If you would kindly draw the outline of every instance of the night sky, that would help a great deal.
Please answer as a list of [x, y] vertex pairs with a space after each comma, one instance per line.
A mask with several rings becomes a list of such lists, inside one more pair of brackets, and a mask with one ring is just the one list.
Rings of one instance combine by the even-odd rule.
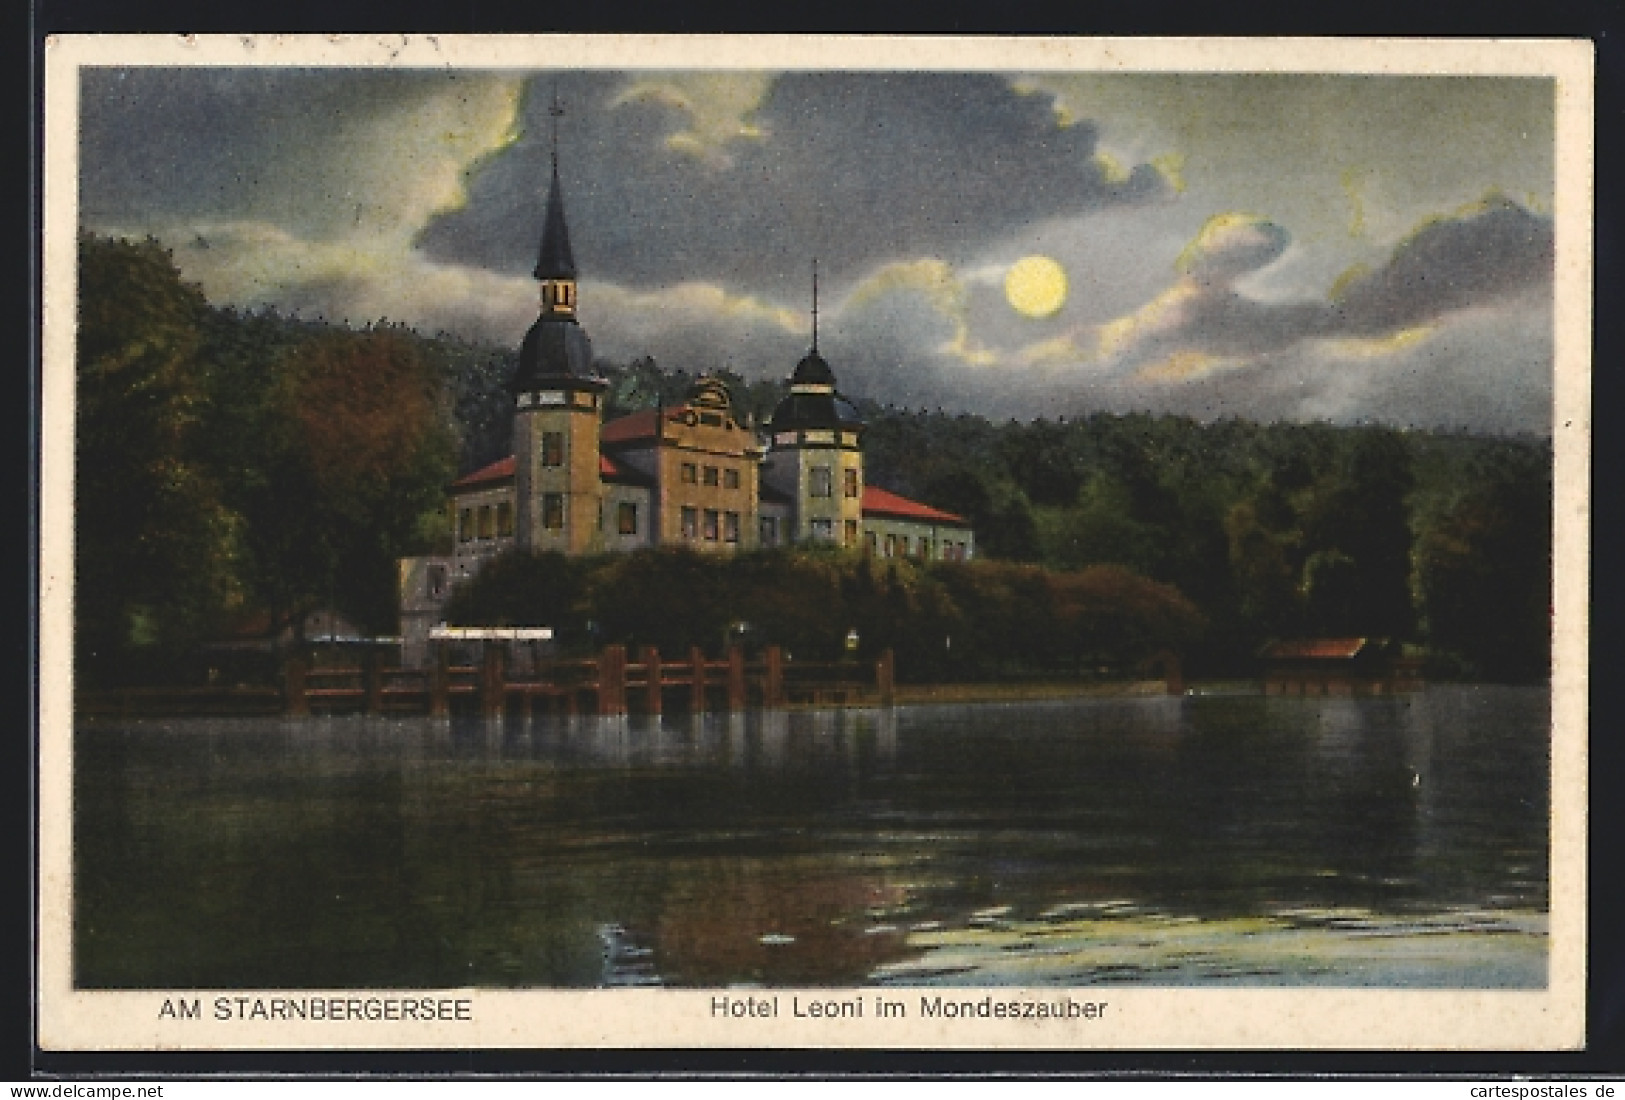
[[[83, 71], [79, 221], [97, 233], [158, 236], [213, 302], [363, 323], [384, 318], [516, 346], [537, 309], [533, 266], [548, 175], [552, 95], [560, 99], [560, 171], [581, 284], [581, 315], [599, 355], [620, 362], [643, 355], [694, 372], [726, 366], [748, 377], [784, 378], [810, 342], [810, 264], [817, 257], [821, 289], [820, 345], [846, 392], [898, 404], [1023, 418], [1141, 409], [1185, 414], [1551, 432], [1554, 83], [1536, 78], [1301, 75], [503, 72], [359, 69], [149, 68]], [[1038, 282], [1012, 286], [1011, 267], [1027, 256], [1055, 261], [1023, 266]]]

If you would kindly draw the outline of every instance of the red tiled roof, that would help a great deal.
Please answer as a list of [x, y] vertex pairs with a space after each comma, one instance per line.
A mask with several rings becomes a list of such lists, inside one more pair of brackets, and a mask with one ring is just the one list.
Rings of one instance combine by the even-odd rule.
[[1268, 647], [1264, 655], [1271, 659], [1349, 659], [1358, 655], [1368, 642], [1365, 637], [1351, 638], [1323, 638], [1297, 639], [1278, 642]]
[[[452, 484], [452, 490], [468, 490], [501, 483], [514, 478], [516, 470], [515, 457], [509, 456], [464, 476]], [[605, 455], [600, 455], [599, 470], [601, 478], [645, 485], [649, 479], [641, 472], [626, 466]]]
[[654, 438], [656, 430], [657, 418], [663, 412], [669, 422], [681, 419], [682, 408], [652, 409], [638, 411], [605, 423], [601, 430], [601, 442], [605, 444], [623, 444]]
[[883, 489], [870, 485], [863, 488], [862, 509], [865, 514], [874, 514], [911, 520], [967, 526], [967, 522], [963, 517], [907, 499]]
[[512, 479], [516, 469], [514, 456], [509, 456], [460, 478], [452, 484], [452, 489], [467, 489]]

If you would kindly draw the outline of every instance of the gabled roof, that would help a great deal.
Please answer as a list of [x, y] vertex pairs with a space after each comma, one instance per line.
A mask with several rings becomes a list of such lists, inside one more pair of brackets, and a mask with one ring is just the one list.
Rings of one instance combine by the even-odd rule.
[[861, 509], [865, 515], [885, 516], [903, 519], [960, 526], [969, 526], [969, 522], [960, 516], [913, 501], [872, 485], [864, 486]]
[[494, 485], [514, 479], [516, 468], [515, 460], [512, 455], [467, 474], [453, 482], [451, 488], [455, 490], [470, 490]]
[[1294, 639], [1274, 643], [1266, 648], [1264, 656], [1269, 659], [1326, 659], [1343, 660], [1355, 658], [1366, 648], [1369, 639], [1362, 637], [1349, 638], [1322, 638]]

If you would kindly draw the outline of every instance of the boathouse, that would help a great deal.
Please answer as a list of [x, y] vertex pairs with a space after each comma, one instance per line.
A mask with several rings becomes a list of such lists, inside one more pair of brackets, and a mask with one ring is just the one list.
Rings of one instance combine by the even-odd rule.
[[1421, 658], [1406, 656], [1401, 644], [1392, 640], [1362, 637], [1288, 639], [1268, 644], [1262, 654], [1265, 695], [1352, 696], [1382, 695], [1417, 690], [1422, 687]]

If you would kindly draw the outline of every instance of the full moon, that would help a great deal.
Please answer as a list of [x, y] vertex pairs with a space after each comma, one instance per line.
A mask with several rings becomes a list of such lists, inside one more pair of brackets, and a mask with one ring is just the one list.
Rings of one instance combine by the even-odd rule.
[[1031, 255], [1021, 259], [1010, 268], [1005, 280], [1006, 295], [1011, 307], [1024, 316], [1041, 319], [1053, 316], [1066, 303], [1068, 284], [1065, 269], [1056, 261], [1044, 255]]

